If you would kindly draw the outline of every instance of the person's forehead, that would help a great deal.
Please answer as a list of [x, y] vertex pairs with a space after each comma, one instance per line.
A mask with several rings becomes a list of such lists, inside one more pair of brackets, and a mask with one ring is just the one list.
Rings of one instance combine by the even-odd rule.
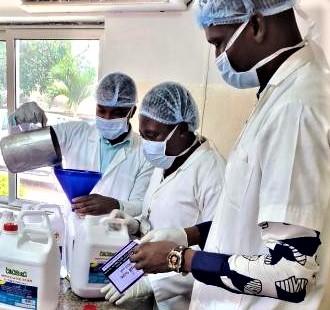
[[140, 124], [140, 129], [145, 130], [155, 131], [162, 132], [164, 131], [165, 132], [169, 131], [173, 126], [174, 125], [167, 125], [159, 122], [146, 116], [142, 115], [139, 116]]
[[235, 31], [239, 26], [239, 24], [228, 24], [224, 25], [216, 25], [210, 26], [204, 29], [205, 31], [206, 37], [209, 42], [213, 42], [230, 38]]
[[112, 107], [100, 105], [97, 105], [98, 108], [111, 112], [125, 112], [131, 109], [130, 107]]

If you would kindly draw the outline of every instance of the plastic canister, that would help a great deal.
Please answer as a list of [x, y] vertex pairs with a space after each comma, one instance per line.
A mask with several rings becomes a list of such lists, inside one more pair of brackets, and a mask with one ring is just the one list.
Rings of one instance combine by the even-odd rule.
[[[65, 248], [65, 240], [66, 230], [64, 218], [62, 211], [60, 206], [53, 204], [26, 204], [22, 206], [22, 210], [32, 210], [51, 211], [47, 212], [48, 218], [49, 218], [52, 232], [57, 245], [59, 246], [61, 257], [61, 278], [65, 278], [67, 276], [66, 257], [65, 252], [64, 254]], [[25, 216], [25, 223], [33, 227], [33, 226], [42, 224], [41, 217], [33, 216]], [[38, 236], [33, 236], [34, 240]]]
[[[99, 298], [104, 296], [100, 293], [100, 289], [109, 282], [100, 269], [104, 262], [117, 252], [120, 248], [128, 242], [129, 238], [126, 223], [122, 220], [109, 218], [109, 216], [86, 216], [82, 221], [78, 228], [73, 249], [70, 282], [71, 280], [71, 287], [74, 293], [81, 297], [88, 298]], [[116, 230], [111, 229], [111, 224], [116, 223]]]
[[34, 210], [49, 211], [48, 215], [53, 235], [58, 246], [60, 250], [61, 258], [61, 278], [65, 278], [67, 274], [66, 267], [66, 262], [65, 258], [66, 256], [64, 253], [65, 249], [66, 229], [63, 214], [59, 205], [51, 204], [39, 204], [34, 207]]
[[[59, 272], [60, 270], [60, 257], [58, 248], [54, 241], [48, 217], [45, 212], [39, 211], [22, 211], [18, 217], [17, 224], [13, 223], [5, 223], [3, 231], [0, 237], [0, 309], [16, 309], [20, 308], [40, 310], [48, 309], [53, 310], [57, 307], [60, 284]], [[27, 216], [31, 217], [35, 216], [42, 219], [43, 224], [31, 228], [24, 223], [24, 218]], [[41, 237], [35, 239], [31, 238], [31, 234], [35, 236], [39, 235]]]

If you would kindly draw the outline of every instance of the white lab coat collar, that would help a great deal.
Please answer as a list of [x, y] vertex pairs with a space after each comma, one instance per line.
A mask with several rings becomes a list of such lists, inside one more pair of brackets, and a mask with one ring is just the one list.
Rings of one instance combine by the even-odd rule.
[[[125, 140], [129, 140], [129, 143], [125, 144], [125, 146], [119, 150], [114, 158], [111, 162], [109, 166], [104, 173], [104, 174], [108, 174], [110, 172], [127, 158], [127, 154], [139, 143], [138, 140], [138, 135], [131, 129], [130, 133], [128, 135]], [[99, 154], [100, 152], [100, 138], [99, 133], [95, 125], [94, 126], [93, 131], [88, 138], [89, 146], [90, 148]], [[94, 156], [91, 158], [94, 158], [96, 166], [100, 169], [100, 156]]]
[[189, 168], [195, 161], [200, 159], [201, 156], [206, 152], [212, 148], [208, 140], [204, 140], [206, 141], [200, 145], [187, 159], [179, 168], [164, 179], [163, 176], [163, 172], [164, 170], [159, 168], [155, 168], [155, 171], [159, 174], [161, 179], [160, 181], [161, 185], [163, 185], [167, 183], [176, 177], [177, 174]]
[[290, 56], [278, 69], [272, 77], [268, 83], [265, 89], [260, 93], [259, 100], [260, 101], [268, 91], [268, 90], [278, 86], [282, 82], [292, 74], [307, 63], [314, 60], [313, 52], [309, 44], [306, 40], [306, 45], [302, 48]]

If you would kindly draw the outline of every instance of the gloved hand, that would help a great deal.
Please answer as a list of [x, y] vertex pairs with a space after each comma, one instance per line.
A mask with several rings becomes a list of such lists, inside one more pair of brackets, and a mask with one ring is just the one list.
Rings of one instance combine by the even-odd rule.
[[47, 123], [47, 118], [45, 112], [38, 106], [36, 102], [27, 102], [23, 104], [17, 109], [17, 110], [8, 117], [8, 122], [10, 127], [16, 126], [25, 123], [36, 123], [34, 124], [41, 123], [43, 128]]
[[136, 298], [145, 297], [152, 295], [153, 291], [149, 280], [147, 276], [144, 276], [136, 283], [131, 287], [123, 294], [119, 293], [116, 289], [112, 284], [109, 284], [102, 288], [101, 291], [102, 294], [106, 294], [105, 299], [109, 301], [111, 303], [113, 303], [118, 306], [128, 301]]
[[152, 230], [148, 233], [142, 238], [140, 239], [141, 243], [151, 242], [164, 241], [170, 241], [180, 245], [188, 246], [187, 234], [183, 228], [166, 228], [164, 229]]
[[[140, 224], [139, 223], [136, 219], [131, 216], [127, 214], [123, 211], [116, 209], [110, 213], [109, 217], [115, 219], [123, 219], [125, 224], [127, 225], [129, 235], [130, 234], [136, 234], [139, 232], [139, 228]], [[113, 229], [116, 229], [116, 226], [114, 226]]]

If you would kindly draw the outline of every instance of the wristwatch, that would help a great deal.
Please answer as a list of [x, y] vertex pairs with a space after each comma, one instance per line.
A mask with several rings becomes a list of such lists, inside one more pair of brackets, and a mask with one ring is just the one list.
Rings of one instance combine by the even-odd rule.
[[179, 245], [171, 250], [168, 255], [167, 258], [168, 262], [168, 266], [171, 271], [174, 271], [179, 273], [183, 271], [182, 270], [184, 266], [184, 253], [188, 248], [188, 247], [181, 245]]

